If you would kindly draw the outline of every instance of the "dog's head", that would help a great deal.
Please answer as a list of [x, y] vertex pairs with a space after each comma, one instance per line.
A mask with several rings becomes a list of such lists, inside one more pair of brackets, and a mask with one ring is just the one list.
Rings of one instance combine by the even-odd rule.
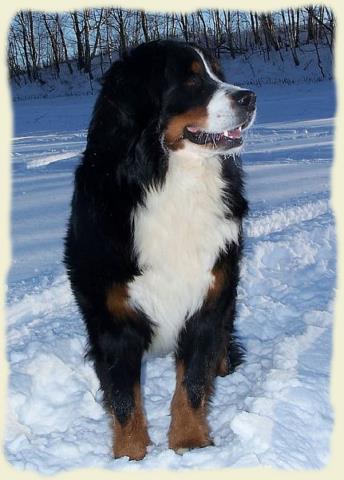
[[[199, 153], [233, 154], [238, 152], [243, 142], [242, 132], [252, 124], [255, 116], [255, 93], [226, 83], [219, 62], [197, 46], [185, 43], [165, 40], [146, 43], [134, 49], [122, 59], [114, 63], [104, 77], [102, 91], [98, 99], [89, 131], [89, 144], [96, 145], [95, 150], [105, 150], [115, 152], [117, 156], [135, 156], [148, 162], [146, 153], [150, 154], [150, 164], [154, 164], [153, 148], [161, 150], [156, 156], [155, 164], [164, 152], [185, 148], [195, 150]], [[136, 160], [130, 164], [138, 164]]]
[[168, 56], [165, 72], [167, 87], [163, 97], [164, 141], [169, 149], [189, 148], [208, 152], [221, 153], [236, 153], [243, 143], [242, 132], [253, 123], [256, 109], [256, 98], [253, 92], [230, 84], [225, 82], [223, 73], [217, 60], [195, 46], [177, 43], [174, 55]]

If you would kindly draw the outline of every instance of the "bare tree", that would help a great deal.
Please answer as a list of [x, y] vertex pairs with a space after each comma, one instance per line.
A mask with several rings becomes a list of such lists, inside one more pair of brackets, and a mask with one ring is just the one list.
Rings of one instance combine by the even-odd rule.
[[307, 22], [307, 43], [309, 43], [314, 40], [314, 8], [315, 7], [311, 6], [305, 9], [308, 13]]
[[34, 32], [33, 21], [33, 16], [31, 11], [20, 11], [17, 17], [21, 33], [21, 39], [24, 55], [27, 75], [30, 80], [38, 79], [38, 68], [36, 44], [36, 40]]
[[178, 18], [181, 30], [185, 41], [187, 42], [189, 41], [188, 22], [188, 16], [187, 14], [183, 14], [181, 13]]
[[73, 25], [76, 38], [77, 48], [77, 63], [78, 69], [79, 71], [83, 70], [85, 66], [85, 62], [84, 47], [82, 36], [82, 28], [80, 25], [77, 11], [73, 11], [71, 15], [73, 21]]
[[96, 33], [92, 51], [90, 56], [92, 60], [96, 55], [98, 47], [101, 41], [101, 28], [103, 20], [104, 9], [102, 8], [100, 9], [94, 9], [93, 12], [93, 19], [94, 23], [92, 28]]
[[218, 9], [214, 9], [216, 10], [212, 10], [211, 15], [213, 22], [213, 41], [214, 39], [213, 52], [217, 58], [220, 56], [220, 48], [222, 44], [221, 25], [219, 11]]
[[104, 58], [111, 62], [115, 53], [124, 53], [132, 46], [155, 39], [166, 38], [180, 38], [187, 42], [199, 43], [212, 50], [218, 57], [228, 51], [232, 58], [242, 54], [258, 52], [263, 54], [265, 61], [269, 61], [271, 51], [277, 51], [283, 61], [282, 53], [284, 49], [291, 52], [295, 65], [300, 63], [299, 49], [306, 43], [314, 45], [319, 64], [321, 49], [328, 46], [332, 53], [335, 31], [335, 19], [332, 11], [324, 6], [311, 5], [306, 7], [284, 9], [278, 12], [268, 12], [264, 13], [221, 10], [199, 10], [189, 13], [148, 13], [142, 10], [133, 11], [122, 8], [89, 8], [64, 14], [21, 11], [14, 16], [9, 32], [8, 45], [8, 63], [11, 77], [17, 77], [22, 71], [26, 71], [26, 80], [32, 81], [38, 79], [41, 67], [51, 65], [59, 76], [64, 62], [72, 74], [74, 61], [79, 71], [89, 74], [91, 80], [93, 60], [99, 55], [102, 71]]
[[121, 55], [127, 51], [128, 44], [127, 43], [127, 38], [126, 34], [129, 17], [129, 12], [125, 11], [121, 8], [114, 8], [116, 9], [111, 9], [111, 13], [114, 20], [114, 27], [117, 32], [118, 36], [118, 49]]
[[197, 13], [197, 15], [199, 19], [202, 26], [202, 29], [204, 41], [207, 48], [209, 48], [209, 42], [208, 37], [206, 24], [204, 18], [202, 11], [198, 10]]
[[276, 30], [275, 26], [271, 13], [267, 13], [266, 15], [265, 13], [260, 15], [261, 25], [262, 29], [263, 29], [267, 47], [269, 51], [271, 46], [277, 51], [278, 51], [280, 47], [278, 38], [277, 38], [276, 34]]
[[231, 56], [234, 60], [235, 56], [235, 49], [234, 45], [232, 28], [231, 21], [231, 12], [229, 11], [225, 11], [224, 9], [223, 13], [224, 19], [224, 27], [228, 46]]
[[86, 74], [87, 72], [92, 80], [91, 64], [91, 60], [90, 39], [90, 26], [89, 22], [90, 14], [90, 10], [86, 8], [83, 12], [83, 33], [84, 55], [84, 70]]
[[68, 67], [70, 74], [74, 73], [73, 72], [73, 69], [70, 61], [64, 33], [63, 29], [61, 25], [61, 19], [58, 13], [55, 16], [55, 20], [59, 34], [64, 54], [64, 59]]
[[49, 37], [51, 45], [53, 56], [53, 63], [58, 76], [59, 76], [60, 72], [60, 66], [59, 51], [57, 33], [56, 26], [56, 20], [50, 17], [49, 20], [44, 12], [42, 15], [43, 21]]
[[286, 36], [288, 40], [293, 59], [296, 66], [299, 66], [300, 62], [297, 53], [295, 44], [295, 40], [292, 32], [291, 29], [292, 28], [290, 22], [288, 23], [290, 24], [287, 23], [284, 11], [282, 9], [281, 13]]
[[144, 41], [147, 42], [150, 40], [149, 34], [148, 31], [148, 26], [146, 13], [142, 10], [140, 12], [140, 17], [142, 29], [144, 36]]
[[260, 37], [259, 31], [259, 27], [258, 14], [256, 11], [253, 15], [253, 13], [254, 12], [250, 11], [250, 18], [252, 33], [253, 33], [254, 43], [256, 46], [260, 46], [262, 45], [262, 41]]

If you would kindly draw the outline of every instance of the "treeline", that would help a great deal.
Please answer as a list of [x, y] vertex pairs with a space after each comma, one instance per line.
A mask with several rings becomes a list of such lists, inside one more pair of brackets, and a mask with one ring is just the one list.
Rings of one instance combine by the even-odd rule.
[[101, 68], [119, 54], [140, 43], [163, 38], [175, 38], [203, 45], [211, 50], [218, 57], [225, 53], [234, 58], [238, 55], [259, 51], [264, 55], [265, 60], [269, 61], [271, 51], [279, 52], [281, 56], [283, 51], [290, 52], [297, 67], [299, 63], [298, 49], [307, 44], [313, 44], [319, 61], [318, 45], [327, 45], [332, 53], [334, 43], [335, 23], [333, 12], [325, 6], [310, 6], [263, 13], [221, 10], [205, 10], [188, 13], [156, 13], [118, 8], [98, 8], [62, 13], [50, 13], [27, 11], [20, 11], [14, 17], [9, 29], [8, 44], [8, 65], [11, 78], [19, 78], [24, 72], [30, 81], [40, 80], [40, 69], [51, 65], [59, 77], [62, 65], [66, 64], [71, 75], [75, 69], [88, 74], [92, 79], [92, 62], [98, 56]]

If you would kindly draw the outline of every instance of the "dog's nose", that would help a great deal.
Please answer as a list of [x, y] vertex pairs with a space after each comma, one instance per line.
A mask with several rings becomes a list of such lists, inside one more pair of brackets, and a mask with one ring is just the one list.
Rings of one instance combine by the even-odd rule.
[[233, 99], [241, 106], [246, 108], [247, 110], [252, 111], [255, 109], [256, 101], [256, 96], [252, 91], [248, 90], [238, 90], [238, 91], [232, 94], [231, 97]]

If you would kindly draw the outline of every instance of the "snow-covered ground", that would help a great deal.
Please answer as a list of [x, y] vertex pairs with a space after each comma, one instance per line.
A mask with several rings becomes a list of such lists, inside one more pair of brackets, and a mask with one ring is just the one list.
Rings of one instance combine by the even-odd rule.
[[188, 452], [181, 456], [168, 449], [169, 405], [173, 394], [175, 377], [172, 356], [152, 358], [144, 365], [142, 379], [150, 435], [153, 442], [145, 459], [139, 462], [129, 462], [127, 458], [113, 460], [110, 455], [111, 437], [109, 423], [101, 406], [97, 379], [90, 364], [84, 361], [85, 331], [71, 294], [61, 261], [62, 245], [72, 188], [73, 172], [85, 143], [86, 129], [94, 97], [86, 96], [28, 100], [14, 103], [15, 135], [13, 142], [12, 265], [8, 278], [7, 340], [10, 371], [6, 451], [7, 459], [18, 468], [53, 473], [72, 468], [94, 466], [118, 470], [243, 467], [260, 465], [296, 469], [323, 467], [329, 460], [333, 415], [329, 394], [333, 309], [336, 268], [336, 244], [334, 219], [329, 203], [335, 107], [334, 84], [330, 81], [283, 86], [276, 85], [257, 87], [258, 114], [256, 123], [248, 135], [243, 159], [251, 214], [245, 223], [246, 245], [239, 293], [238, 332], [247, 350], [246, 362], [232, 375], [217, 379], [209, 420], [216, 446]]

